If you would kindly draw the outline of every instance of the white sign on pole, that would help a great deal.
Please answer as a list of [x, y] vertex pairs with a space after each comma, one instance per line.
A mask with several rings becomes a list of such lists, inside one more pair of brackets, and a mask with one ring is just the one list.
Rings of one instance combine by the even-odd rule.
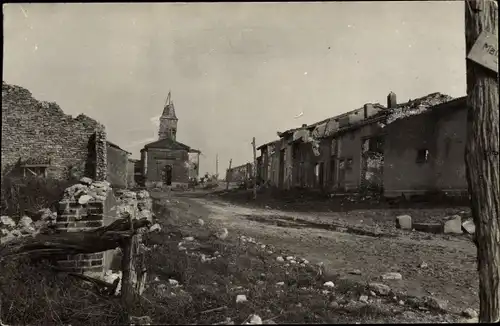
[[493, 34], [486, 31], [483, 31], [478, 38], [469, 53], [467, 58], [497, 73], [498, 73], [498, 40], [497, 36]]

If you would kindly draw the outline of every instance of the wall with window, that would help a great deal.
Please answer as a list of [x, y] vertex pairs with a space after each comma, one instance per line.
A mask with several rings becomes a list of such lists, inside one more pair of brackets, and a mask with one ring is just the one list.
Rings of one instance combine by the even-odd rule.
[[[96, 146], [92, 138], [98, 130], [104, 130], [103, 126], [96, 121], [84, 115], [80, 115], [75, 118], [65, 114], [57, 104], [39, 101], [34, 98], [29, 90], [2, 82], [2, 129], [1, 168], [2, 174], [13, 174], [34, 173], [60, 179], [77, 178], [84, 176], [95, 178], [96, 170], [96, 164], [105, 163], [105, 153], [96, 154]], [[23, 169], [22, 165], [28, 166], [29, 170]], [[50, 161], [50, 164], [38, 164]]]
[[384, 148], [384, 194], [388, 197], [399, 196], [403, 194], [417, 194], [436, 190], [461, 192], [467, 189], [464, 158], [467, 114], [464, 103], [458, 102], [459, 105], [447, 108], [437, 108], [429, 112], [398, 120], [386, 126], [386, 133]]

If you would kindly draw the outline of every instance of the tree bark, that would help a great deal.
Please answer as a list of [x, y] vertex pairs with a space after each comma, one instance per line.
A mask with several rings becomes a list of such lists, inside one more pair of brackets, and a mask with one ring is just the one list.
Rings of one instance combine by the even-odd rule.
[[[500, 227], [499, 208], [500, 204], [499, 175], [499, 139], [498, 76], [494, 72], [471, 61], [467, 60], [467, 103], [468, 107], [467, 138], [465, 156], [466, 170], [472, 214], [476, 227], [476, 238], [479, 278], [479, 293], [480, 303], [479, 322], [498, 322], [500, 318]], [[481, 32], [485, 30], [494, 34], [498, 34], [498, 8], [496, 3], [487, 0], [475, 1], [465, 0], [465, 20], [466, 50], [468, 54]]]
[[257, 171], [258, 165], [257, 167], [256, 148], [256, 143], [255, 138], [254, 136], [252, 141], [253, 151], [253, 159], [254, 163], [253, 174], [253, 199], [255, 200], [257, 196]]

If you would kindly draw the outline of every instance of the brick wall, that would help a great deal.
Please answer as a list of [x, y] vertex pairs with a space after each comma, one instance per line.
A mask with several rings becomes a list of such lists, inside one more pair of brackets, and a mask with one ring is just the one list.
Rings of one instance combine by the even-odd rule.
[[[104, 130], [103, 126], [96, 121], [84, 115], [80, 115], [75, 118], [65, 114], [56, 103], [41, 102], [33, 98], [31, 93], [27, 89], [2, 82], [2, 129], [1, 168], [2, 174], [19, 172], [16, 168], [17, 162], [29, 159], [51, 159], [51, 167], [47, 169], [48, 175], [57, 178], [67, 178], [71, 175], [76, 178], [86, 176], [94, 178], [91, 166], [88, 162], [91, 155], [90, 151], [95, 149], [90, 142], [92, 136], [97, 129]], [[99, 158], [102, 162], [102, 156], [98, 155]]]
[[[75, 232], [91, 230], [100, 227], [104, 225], [104, 219], [105, 205], [104, 201], [89, 202], [87, 205], [81, 205], [76, 201], [61, 201], [58, 208], [57, 229], [61, 232]], [[104, 252], [91, 254], [67, 255], [58, 259], [58, 265], [68, 271], [86, 274], [100, 274], [104, 272], [103, 268], [104, 256]]]

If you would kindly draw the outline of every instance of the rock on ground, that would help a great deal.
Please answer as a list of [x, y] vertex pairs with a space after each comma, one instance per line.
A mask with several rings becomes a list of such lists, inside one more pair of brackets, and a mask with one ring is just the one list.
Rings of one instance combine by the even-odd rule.
[[464, 221], [462, 224], [462, 228], [469, 234], [474, 234], [475, 232], [475, 225], [473, 220], [471, 218], [470, 220]]
[[458, 215], [454, 215], [448, 220], [444, 222], [443, 229], [444, 233], [461, 234], [462, 232], [462, 226], [461, 217]]
[[384, 295], [382, 296], [389, 295], [389, 294], [391, 290], [390, 287], [384, 284], [380, 283], [370, 283], [369, 285], [369, 289], [379, 295]]
[[411, 230], [412, 228], [412, 219], [410, 215], [401, 215], [396, 217], [396, 227], [402, 229]]
[[400, 280], [402, 279], [402, 275], [399, 273], [394, 272], [390, 272], [382, 275], [382, 279], [387, 280]]

